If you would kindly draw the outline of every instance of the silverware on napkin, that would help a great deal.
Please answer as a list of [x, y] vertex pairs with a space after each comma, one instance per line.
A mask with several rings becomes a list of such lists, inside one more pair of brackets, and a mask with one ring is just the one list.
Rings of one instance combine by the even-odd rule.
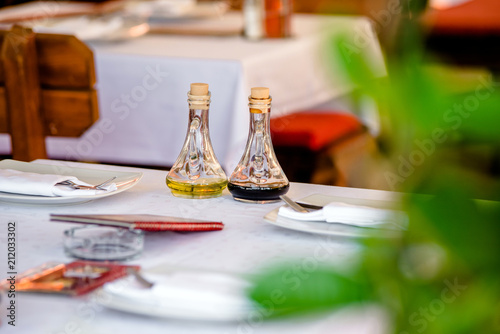
[[283, 195], [279, 197], [293, 209], [298, 212], [305, 213], [307, 213], [314, 210], [320, 210], [324, 208], [321, 206], [315, 205], [299, 202], [294, 201], [287, 196]]
[[71, 180], [67, 180], [57, 183], [59, 185], [67, 185], [74, 189], [78, 189], [97, 190], [107, 190], [103, 188], [103, 187], [111, 182], [115, 179], [116, 179], [116, 176], [113, 177], [99, 184], [95, 185], [84, 185], [76, 183]]

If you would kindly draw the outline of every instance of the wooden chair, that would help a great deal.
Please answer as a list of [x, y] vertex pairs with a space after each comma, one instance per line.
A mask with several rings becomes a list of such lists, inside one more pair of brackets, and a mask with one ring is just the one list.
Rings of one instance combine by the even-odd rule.
[[98, 118], [97, 94], [94, 89], [95, 79], [93, 53], [86, 45], [72, 35], [36, 34], [30, 29], [15, 25], [10, 31], [0, 31], [0, 133], [8, 133], [11, 137], [13, 159], [27, 161], [46, 157], [45, 136], [80, 137]]
[[271, 119], [271, 133], [274, 147], [278, 160], [286, 175], [291, 181], [342, 186], [355, 186], [360, 187], [367, 186], [367, 183], [359, 179], [364, 177], [363, 170], [366, 158], [376, 151], [376, 141], [370, 134], [365, 127], [355, 115], [343, 112], [332, 111], [328, 112], [311, 110], [299, 112]]

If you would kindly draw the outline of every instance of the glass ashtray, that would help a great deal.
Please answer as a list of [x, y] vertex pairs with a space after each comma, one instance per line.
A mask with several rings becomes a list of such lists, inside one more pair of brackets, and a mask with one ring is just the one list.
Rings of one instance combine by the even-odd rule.
[[64, 231], [64, 238], [63, 240], [65, 253], [69, 256], [80, 259], [105, 261], [107, 260], [112, 261], [127, 260], [136, 257], [142, 252], [144, 243], [144, 232], [139, 230], [133, 230], [121, 228], [94, 226], [80, 226]]

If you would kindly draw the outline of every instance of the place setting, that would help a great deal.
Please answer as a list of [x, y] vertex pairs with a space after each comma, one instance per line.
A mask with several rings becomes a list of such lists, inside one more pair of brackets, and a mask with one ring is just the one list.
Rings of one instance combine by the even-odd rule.
[[500, 92], [495, 38], [500, 35], [500, 2], [493, 0], [355, 0], [111, 0], [57, 1], [7, 0], [0, 4], [0, 239], [0, 333], [27, 333], [214, 334], [311, 334], [498, 333], [500, 256], [500, 131]]
[[279, 227], [315, 234], [362, 238], [399, 238], [408, 227], [409, 219], [405, 212], [397, 209], [398, 203], [397, 201], [359, 199], [315, 194], [302, 198], [298, 201], [294, 201], [285, 195], [280, 196], [286, 204], [268, 213], [264, 216], [265, 221]]
[[[90, 43], [117, 43], [140, 37], [149, 33], [160, 34], [173, 34], [184, 33], [195, 30], [202, 34], [204, 29], [217, 31], [212, 26], [217, 24], [217, 18], [225, 14], [229, 8], [229, 3], [225, 1], [198, 2], [194, 0], [156, 0], [152, 1], [109, 1], [102, 4], [62, 2], [53, 5], [35, 2], [31, 3], [26, 3], [2, 12], [0, 16], [0, 25], [7, 26], [13, 22], [20, 23], [31, 28], [37, 33], [74, 35], [80, 40]], [[230, 33], [234, 35], [234, 24], [231, 24]]]
[[14, 203], [46, 205], [72, 204], [90, 201], [114, 195], [130, 189], [138, 183], [142, 176], [142, 172], [132, 172], [114, 171], [75, 167], [71, 167], [64, 165], [54, 165], [25, 162], [5, 159], [0, 162], [0, 201]]

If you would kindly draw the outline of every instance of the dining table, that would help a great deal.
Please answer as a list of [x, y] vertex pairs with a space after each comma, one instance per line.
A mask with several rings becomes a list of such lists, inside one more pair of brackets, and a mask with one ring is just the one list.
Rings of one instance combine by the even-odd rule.
[[[50, 160], [35, 160], [33, 164], [63, 168], [83, 168], [89, 172], [139, 173], [141, 177], [132, 187], [111, 196], [65, 203], [11, 201], [8, 197], [0, 200], [0, 237], [2, 248], [0, 266], [0, 280], [8, 276], [6, 245], [8, 224], [16, 222], [16, 272], [19, 273], [46, 263], [68, 263], [75, 260], [63, 251], [63, 232], [76, 224], [50, 221], [50, 214], [150, 214], [222, 222], [225, 228], [218, 231], [190, 232], [145, 232], [143, 252], [136, 257], [120, 263], [140, 266], [142, 272], [164, 268], [186, 268], [200, 275], [206, 272], [219, 272], [234, 275], [257, 275], [285, 263], [314, 263], [318, 266], [345, 268], [353, 263], [363, 248], [362, 237], [338, 232], [322, 233], [279, 226], [264, 217], [285, 204], [281, 202], [258, 204], [235, 201], [226, 189], [220, 197], [204, 199], [188, 199], [173, 196], [165, 183], [166, 171], [153, 169]], [[8, 325], [7, 308], [10, 298], [3, 290], [0, 301], [0, 329], [2, 333], [83, 333], [101, 334], [113, 332], [118, 333], [279, 333], [385, 333], [387, 329], [383, 311], [374, 304], [284, 318], [266, 320], [255, 316], [243, 317], [234, 321], [200, 321], [196, 316], [181, 318], [174, 316], [152, 316], [138, 312], [129, 312], [101, 305], [93, 293], [80, 296], [19, 292], [15, 294], [16, 316], [15, 326]], [[347, 201], [397, 201], [401, 196], [395, 192], [298, 183], [291, 183], [288, 196], [295, 200], [310, 196], [331, 196]]]
[[[99, 162], [143, 166], [172, 166], [180, 151], [187, 131], [188, 113], [187, 95], [191, 83], [198, 82], [208, 83], [211, 94], [211, 102], [209, 114], [211, 139], [217, 158], [228, 173], [236, 166], [244, 148], [248, 132], [248, 97], [251, 87], [269, 87], [272, 98], [272, 117], [315, 108], [345, 95], [354, 90], [354, 84], [341, 66], [339, 53], [334, 52], [334, 45], [341, 37], [345, 38], [343, 49], [348, 55], [365, 54], [376, 76], [384, 76], [386, 72], [382, 51], [372, 22], [368, 17], [354, 16], [295, 14], [292, 19], [292, 36], [288, 38], [271, 38], [254, 41], [246, 38], [241, 34], [244, 22], [242, 12], [229, 12], [198, 20], [170, 20], [168, 28], [151, 27], [150, 32], [139, 37], [114, 40], [84, 39], [94, 53], [98, 100], [100, 119], [79, 138], [46, 137], [47, 155], [52, 159]], [[0, 154], [8, 154], [10, 150], [9, 136], [3, 133], [0, 137]], [[172, 33], [172, 27], [187, 29], [192, 25], [198, 30], [190, 33]], [[211, 34], [209, 29], [226, 31], [225, 33]]]

